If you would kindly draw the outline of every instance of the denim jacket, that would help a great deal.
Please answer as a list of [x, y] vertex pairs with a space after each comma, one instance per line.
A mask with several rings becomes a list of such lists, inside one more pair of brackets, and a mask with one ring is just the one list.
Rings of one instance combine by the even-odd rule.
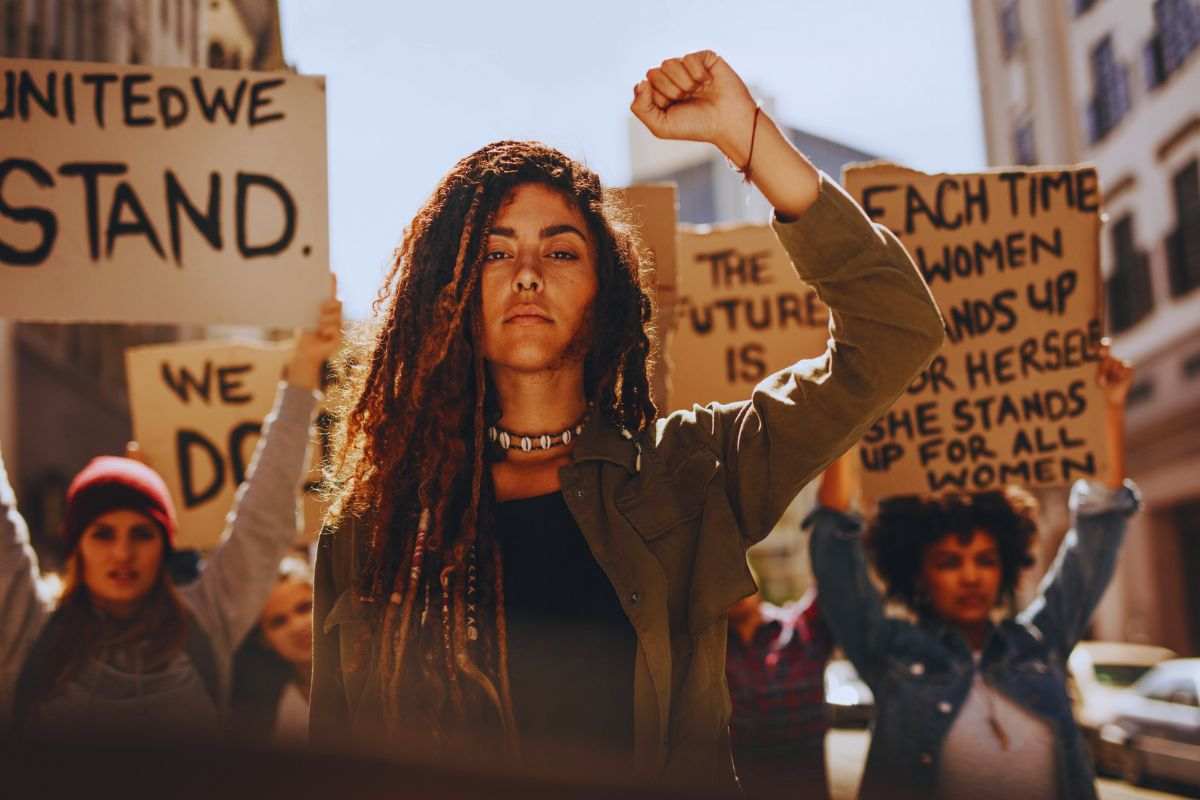
[[[876, 717], [860, 794], [862, 798], [934, 796], [942, 745], [971, 688], [976, 667], [966, 640], [946, 624], [928, 617], [915, 623], [885, 616], [881, 598], [870, 579], [860, 539], [861, 519], [820, 507], [804, 523], [812, 528], [810, 552], [825, 615], [837, 641], [875, 695]], [[979, 666], [987, 683], [1050, 724], [1056, 745], [1058, 798], [1096, 798], [1091, 764], [1074, 719], [1066, 686], [1068, 655], [1081, 636], [1113, 573], [1127, 518], [1141, 503], [1135, 486], [1129, 482], [1117, 492], [1096, 484], [1077, 481], [1070, 496], [1072, 524], [1033, 601], [1021, 613], [996, 625], [983, 646]]]

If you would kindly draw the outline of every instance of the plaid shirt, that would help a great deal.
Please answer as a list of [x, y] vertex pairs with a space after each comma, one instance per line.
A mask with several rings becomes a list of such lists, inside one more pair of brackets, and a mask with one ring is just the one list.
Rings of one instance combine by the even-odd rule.
[[824, 695], [824, 670], [833, 648], [833, 640], [821, 615], [815, 593], [811, 593], [802, 600], [781, 608], [764, 602], [761, 606], [763, 621], [747, 646], [730, 626], [726, 672], [732, 703], [731, 735], [736, 762], [741, 773], [743, 764], [753, 760], [775, 760], [823, 750], [824, 737], [829, 728]]

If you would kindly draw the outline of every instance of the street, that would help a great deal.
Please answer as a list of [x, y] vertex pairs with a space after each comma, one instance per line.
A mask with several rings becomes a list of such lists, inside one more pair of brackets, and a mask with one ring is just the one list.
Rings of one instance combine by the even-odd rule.
[[[836, 800], [852, 800], [855, 796], [869, 741], [869, 732], [858, 730], [833, 729], [826, 738], [827, 759], [832, 797]], [[1099, 795], [1102, 800], [1130, 800], [1148, 798], [1173, 798], [1190, 796], [1158, 790], [1135, 787], [1117, 780], [1101, 779], [1099, 783]]]

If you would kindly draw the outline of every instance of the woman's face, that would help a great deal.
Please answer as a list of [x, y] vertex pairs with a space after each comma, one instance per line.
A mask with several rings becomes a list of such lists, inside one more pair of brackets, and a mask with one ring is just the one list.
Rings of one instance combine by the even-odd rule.
[[313, 589], [308, 583], [296, 580], [285, 580], [277, 583], [267, 600], [260, 619], [260, 625], [267, 643], [284, 660], [294, 664], [309, 664], [312, 659], [313, 636], [312, 629], [313, 607]]
[[541, 184], [524, 184], [514, 188], [499, 208], [486, 246], [482, 280], [484, 354], [493, 367], [508, 368], [518, 372], [539, 372], [555, 369], [571, 362], [582, 362], [590, 346], [589, 313], [598, 288], [593, 244], [583, 214], [559, 192]]
[[987, 620], [998, 599], [1002, 576], [1002, 563], [999, 549], [993, 536], [978, 528], [964, 544], [956, 534], [947, 535], [930, 545], [925, 551], [922, 563], [921, 584], [928, 596], [933, 610], [942, 619], [956, 625], [975, 625]]
[[158, 578], [164, 555], [163, 532], [151, 518], [138, 511], [119, 509], [101, 514], [85, 528], [78, 545], [78, 553], [82, 563], [83, 581], [94, 605], [119, 617], [131, 613], [149, 592]]

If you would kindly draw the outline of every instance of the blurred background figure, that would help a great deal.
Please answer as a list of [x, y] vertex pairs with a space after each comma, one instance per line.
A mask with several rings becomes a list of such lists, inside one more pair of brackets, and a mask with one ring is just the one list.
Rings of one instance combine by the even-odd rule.
[[233, 681], [232, 710], [234, 732], [255, 741], [271, 741], [283, 745], [303, 744], [307, 738], [309, 695], [312, 661], [313, 574], [308, 562], [296, 556], [288, 556], [280, 563], [278, 580], [268, 597], [258, 622], [235, 655]]
[[215, 734], [227, 709], [233, 652], [257, 619], [274, 582], [279, 561], [297, 537], [297, 495], [308, 464], [306, 456], [321, 370], [341, 341], [341, 303], [332, 298], [322, 306], [318, 328], [301, 334], [250, 466], [246, 483], [239, 490], [221, 544], [209, 555], [199, 576], [187, 586], [176, 587], [165, 567], [176, 537], [176, 515], [167, 487], [156, 471], [134, 459], [106, 456], [95, 459], [70, 483], [63, 527], [68, 565], [60, 599], [47, 596], [27, 528], [16, 508], [14, 495], [0, 461], [0, 597], [5, 598], [0, 626], [0, 716], [12, 732], [26, 736], [83, 737], [98, 731], [143, 739], [166, 733], [189, 736]]
[[[1018, 577], [1034, 563], [1030, 553], [1037, 534], [1037, 507], [1032, 497], [1019, 488], [966, 495], [886, 498], [864, 531], [862, 521], [845, 513], [855, 493], [851, 454], [827, 469], [820, 488], [821, 508], [813, 514], [812, 559], [830, 628], [879, 702], [861, 797], [1034, 798], [1096, 797], [1091, 759], [1074, 719], [1067, 689], [1067, 656], [1081, 638], [1113, 572], [1129, 516], [1139, 507], [1137, 491], [1125, 478], [1124, 409], [1133, 369], [1104, 351], [1095, 377], [1106, 398], [1110, 465], [1103, 481], [1077, 481], [1071, 495], [1072, 526], [1034, 600], [1019, 614], [998, 614], [1001, 607], [1011, 611]], [[881, 597], [867, 574], [867, 555], [884, 583], [886, 596], [904, 604], [916, 621], [886, 617]]]
[[802, 797], [815, 799], [828, 797], [825, 760], [825, 737], [830, 727], [825, 705], [824, 674], [833, 646], [832, 637], [822, 617], [815, 590], [811, 590], [800, 600], [780, 607], [765, 601], [758, 591], [730, 607], [726, 672], [732, 705], [731, 734], [735, 767], [743, 788], [750, 797]]

